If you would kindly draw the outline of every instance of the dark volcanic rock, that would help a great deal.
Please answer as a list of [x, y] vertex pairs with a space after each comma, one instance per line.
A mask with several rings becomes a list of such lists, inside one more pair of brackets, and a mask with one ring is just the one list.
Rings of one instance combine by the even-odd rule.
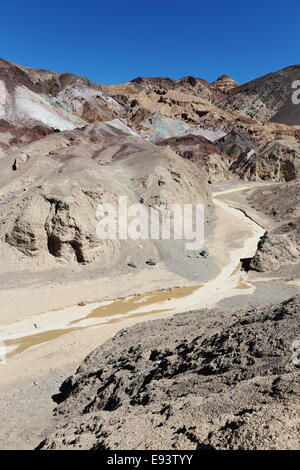
[[299, 313], [300, 296], [270, 307], [232, 313], [221, 311], [200, 311], [178, 315], [170, 319], [144, 323], [122, 331], [86, 358], [75, 374], [64, 382], [59, 393], [54, 398], [58, 405], [55, 412], [62, 417], [63, 423], [39, 448], [50, 449], [84, 448], [93, 449], [299, 449], [298, 437], [300, 404], [299, 395], [300, 372], [292, 358], [300, 335]]

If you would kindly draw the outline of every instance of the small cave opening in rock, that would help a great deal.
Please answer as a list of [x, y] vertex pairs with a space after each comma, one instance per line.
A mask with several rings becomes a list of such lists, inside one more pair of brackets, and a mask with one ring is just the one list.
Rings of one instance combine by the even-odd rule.
[[252, 257], [250, 258], [241, 258], [240, 261], [241, 265], [241, 269], [246, 272], [248, 272], [250, 269], [250, 264], [253, 258]]
[[296, 169], [294, 165], [291, 161], [287, 160], [283, 162], [282, 162], [281, 166], [285, 181], [288, 182], [296, 179], [297, 178], [297, 174]]
[[74, 240], [66, 242], [62, 242], [56, 235], [50, 234], [52, 235], [48, 235], [48, 250], [51, 255], [55, 257], [63, 257], [66, 253], [67, 246], [70, 247], [73, 251], [77, 262], [81, 264], [85, 263], [84, 257], [82, 251], [82, 246], [78, 241]]
[[61, 242], [57, 237], [53, 235], [49, 235], [48, 238], [48, 250], [50, 254], [56, 257], [58, 257], [60, 256], [61, 246]]

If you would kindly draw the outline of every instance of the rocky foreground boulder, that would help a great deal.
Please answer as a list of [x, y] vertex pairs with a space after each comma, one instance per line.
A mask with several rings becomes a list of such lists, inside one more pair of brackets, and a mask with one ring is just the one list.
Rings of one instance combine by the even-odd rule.
[[300, 262], [300, 184], [299, 180], [298, 180], [257, 189], [253, 191], [250, 190], [247, 198], [250, 205], [256, 210], [264, 214], [265, 219], [269, 221], [271, 227], [276, 227], [266, 232], [259, 242], [256, 253], [250, 264], [250, 268], [259, 272], [274, 271], [287, 266]]
[[45, 440], [39, 445], [38, 449], [224, 449], [299, 449], [300, 409], [299, 387], [300, 383], [299, 357], [300, 321], [300, 295], [280, 304], [262, 308], [255, 308], [245, 311], [204, 310], [177, 315], [170, 319], [143, 323], [122, 331], [88, 356], [80, 366], [75, 374], [63, 383], [58, 394], [53, 397], [58, 405], [54, 412], [61, 420], [60, 426]]
[[255, 255], [250, 264], [251, 269], [262, 272], [276, 270], [284, 266], [300, 262], [300, 219], [295, 219], [293, 221], [265, 234], [260, 241]]

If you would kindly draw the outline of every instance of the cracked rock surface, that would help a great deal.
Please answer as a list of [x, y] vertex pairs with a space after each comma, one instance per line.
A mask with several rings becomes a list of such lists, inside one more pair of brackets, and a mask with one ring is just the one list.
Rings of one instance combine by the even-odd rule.
[[299, 449], [300, 409], [299, 391], [300, 375], [297, 346], [300, 338], [300, 323], [299, 319], [300, 295], [279, 304], [243, 311], [205, 310], [180, 314], [170, 319], [147, 322], [122, 331], [88, 356], [79, 367], [76, 373], [63, 383], [58, 394], [53, 397], [57, 404], [55, 414], [61, 418], [62, 424], [38, 447], [44, 449], [283, 449]]

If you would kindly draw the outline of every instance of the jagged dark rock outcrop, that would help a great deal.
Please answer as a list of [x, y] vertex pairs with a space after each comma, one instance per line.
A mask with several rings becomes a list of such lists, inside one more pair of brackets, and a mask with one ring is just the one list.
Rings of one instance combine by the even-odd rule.
[[54, 399], [58, 405], [55, 412], [62, 420], [62, 425], [38, 447], [44, 449], [200, 449], [283, 449], [300, 448], [298, 439], [300, 403], [298, 391], [300, 382], [300, 371], [298, 367], [296, 346], [300, 337], [300, 321], [299, 316], [300, 296], [279, 304], [243, 311], [201, 311], [178, 315], [170, 319], [144, 323], [122, 331], [87, 357], [78, 369], [75, 375], [67, 379]]

